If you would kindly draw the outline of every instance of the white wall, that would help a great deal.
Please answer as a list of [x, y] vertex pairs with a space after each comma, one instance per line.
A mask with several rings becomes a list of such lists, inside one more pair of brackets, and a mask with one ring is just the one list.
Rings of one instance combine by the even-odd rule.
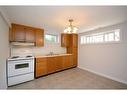
[[48, 31], [50, 32], [45, 31], [45, 34], [52, 34], [59, 35], [59, 43], [53, 44], [49, 44], [45, 42], [44, 43], [44, 47], [23, 47], [19, 46], [21, 47], [17, 46], [19, 47], [15, 46], [11, 46], [11, 56], [16, 56], [21, 55], [19, 56], [30, 55], [35, 55], [33, 56], [43, 55], [50, 54], [48, 53], [52, 52], [57, 54], [66, 53], [66, 48], [62, 47], [61, 46], [61, 37], [60, 39], [61, 35], [60, 37], [61, 34], [54, 32], [52, 32]]
[[7, 24], [3, 18], [0, 12], [0, 89], [6, 89], [7, 88], [6, 79], [6, 58], [8, 57], [9, 53], [9, 49], [8, 36], [9, 28]]
[[126, 22], [115, 25], [111, 26], [110, 26], [103, 28], [102, 28], [84, 33], [79, 34], [79, 36], [84, 35], [85, 33], [85, 35], [97, 32], [102, 32], [114, 29], [121, 29], [121, 36], [122, 38], [120, 43], [113, 43], [101, 44], [81, 45], [80, 42], [80, 36], [79, 39], [79, 67], [90, 71], [101, 75], [127, 84], [127, 73], [126, 75], [127, 69], [127, 22]]
[[65, 53], [66, 53], [66, 49], [61, 47], [59, 44], [51, 44], [53, 45], [49, 44], [45, 44], [45, 46], [43, 47], [12, 47], [11, 50], [11, 56], [17, 56], [21, 55], [19, 56], [29, 55], [38, 56], [42, 55], [46, 55], [50, 53], [51, 52], [58, 54]]

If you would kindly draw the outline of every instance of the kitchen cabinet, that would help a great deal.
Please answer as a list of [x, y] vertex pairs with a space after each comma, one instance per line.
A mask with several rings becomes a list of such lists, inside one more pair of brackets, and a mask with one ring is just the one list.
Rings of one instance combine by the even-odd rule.
[[71, 34], [71, 41], [70, 39], [71, 43], [70, 42], [71, 45], [69, 46], [74, 47], [78, 47], [78, 35], [76, 34]]
[[39, 77], [47, 74], [47, 58], [36, 58], [36, 64], [35, 68], [36, 66], [35, 73], [35, 77]]
[[9, 41], [12, 42], [14, 37], [13, 38], [13, 33], [11, 28], [9, 28]]
[[9, 38], [10, 42], [22, 42], [35, 43], [35, 46], [41, 47], [44, 46], [44, 30], [42, 29], [32, 27], [16, 24], [12, 24], [12, 27], [9, 32]]
[[72, 57], [74, 56], [70, 55], [65, 55], [61, 56], [57, 56], [47, 57], [49, 56], [45, 57], [42, 57], [36, 58], [36, 62], [35, 65], [36, 63], [35, 67], [36, 65], [35, 74], [36, 79], [37, 78], [41, 76], [49, 74], [60, 71], [66, 69], [73, 67], [73, 58]]
[[26, 42], [33, 42], [34, 44], [35, 40], [35, 30], [36, 29], [32, 28], [27, 27], [26, 29], [25, 27], [26, 37]]
[[58, 71], [63, 70], [63, 57], [65, 56], [59, 56], [55, 57], [55, 62], [56, 60], [55, 65], [56, 70], [54, 71]]
[[12, 25], [12, 30], [10, 35], [12, 36], [10, 38], [11, 40], [12, 41], [25, 42], [25, 27], [21, 25], [13, 24]]
[[47, 70], [48, 74], [52, 73], [56, 71], [55, 64], [56, 62], [55, 57], [47, 57]]
[[78, 47], [78, 35], [76, 34], [66, 34], [62, 33], [61, 36], [61, 46], [64, 47]]
[[71, 66], [76, 67], [78, 63], [78, 48], [76, 47], [70, 47], [68, 48], [67, 49], [67, 53], [72, 54], [73, 58], [72, 56], [73, 61], [73, 65]]
[[44, 30], [42, 29], [36, 29], [36, 40], [35, 45], [38, 47], [40, 47], [44, 46]]
[[[73, 58], [72, 56], [73, 62], [73, 63], [72, 67], [76, 67], [78, 63], [78, 34], [61, 34], [61, 38], [62, 36], [61, 41], [61, 45], [62, 47], [66, 47], [67, 49], [67, 53], [72, 54]], [[66, 44], [67, 44], [67, 45], [66, 46]], [[67, 65], [67, 67], [68, 67], [68, 66]]]
[[74, 55], [73, 58], [73, 65], [71, 66], [76, 67], [78, 62], [77, 55]]
[[72, 56], [73, 55], [67, 55], [69, 56], [64, 56], [63, 59], [63, 69], [71, 68], [73, 64], [72, 61], [73, 63]]
[[63, 34], [65, 33], [61, 34], [61, 46], [64, 47], [69, 47], [70, 45], [70, 34]]

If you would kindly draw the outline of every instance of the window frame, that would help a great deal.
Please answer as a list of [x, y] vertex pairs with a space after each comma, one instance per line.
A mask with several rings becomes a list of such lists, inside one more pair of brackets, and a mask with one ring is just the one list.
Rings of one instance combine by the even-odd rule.
[[[121, 35], [122, 37], [121, 29], [112, 29], [114, 30], [110, 30], [106, 32], [100, 32], [86, 35], [81, 35], [80, 38], [80, 45], [88, 45], [101, 44], [114, 43], [120, 43], [122, 39]], [[89, 37], [89, 38], [94, 36], [98, 36], [96, 35], [103, 35], [103, 42], [98, 42], [94, 41], [91, 43], [92, 42], [87, 43], [87, 37]], [[114, 40], [112, 41], [105, 41], [105, 35], [110, 33], [113, 33], [114, 35]], [[115, 32], [116, 32], [119, 31], [119, 41], [115, 41]], [[86, 39], [84, 43], [83, 41], [81, 44], [81, 37], [84, 37], [82, 39], [86, 38], [84, 39]]]
[[[59, 35], [58, 34], [54, 34], [46, 33], [44, 36], [44, 42], [48, 44], [59, 44], [60, 40], [59, 42]], [[56, 42], [47, 42], [46, 39], [46, 35], [56, 36]]]

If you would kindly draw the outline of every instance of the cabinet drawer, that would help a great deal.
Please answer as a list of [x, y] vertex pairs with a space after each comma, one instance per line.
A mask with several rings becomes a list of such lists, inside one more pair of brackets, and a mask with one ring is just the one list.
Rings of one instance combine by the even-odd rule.
[[36, 58], [36, 61], [37, 63], [42, 62], [46, 62], [48, 60], [45, 58]]

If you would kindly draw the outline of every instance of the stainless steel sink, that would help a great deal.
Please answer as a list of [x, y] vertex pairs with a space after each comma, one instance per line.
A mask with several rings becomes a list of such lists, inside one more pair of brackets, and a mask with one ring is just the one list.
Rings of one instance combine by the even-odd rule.
[[58, 55], [60, 54], [56, 54], [52, 52], [51, 52], [45, 56], [51, 56]]

